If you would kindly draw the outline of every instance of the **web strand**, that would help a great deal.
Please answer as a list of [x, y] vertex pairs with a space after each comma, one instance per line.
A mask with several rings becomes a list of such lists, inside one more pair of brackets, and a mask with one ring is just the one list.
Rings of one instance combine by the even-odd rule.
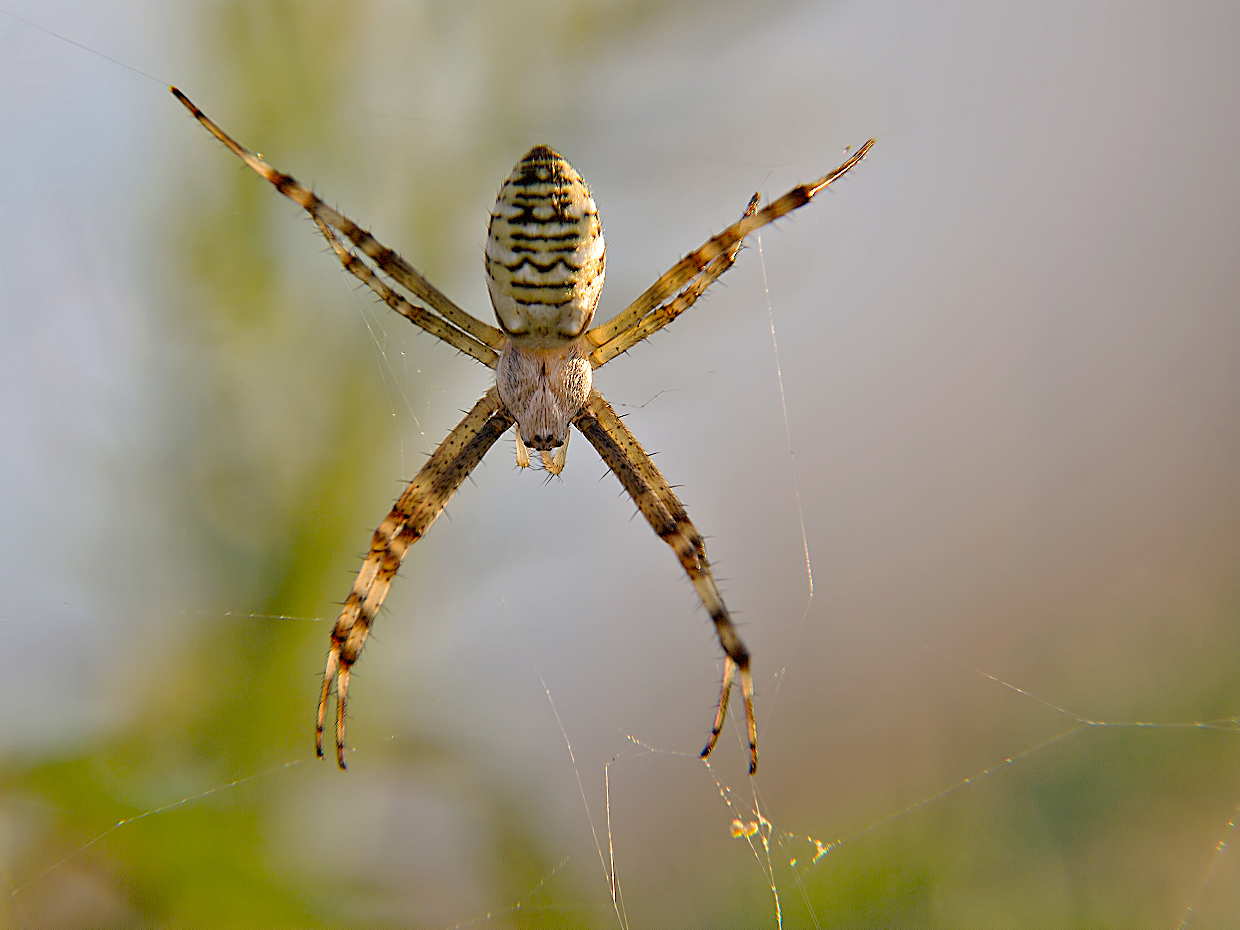
[[7, 10], [0, 9], [0, 13], [24, 24], [94, 55], [120, 67], [150, 80], [164, 87], [168, 87], [171, 82], [160, 79], [145, 71], [111, 56], [33, 21], [17, 15]]
[[1188, 930], [1191, 921], [1198, 905], [1219, 868], [1223, 858], [1229, 848], [1231, 839], [1240, 818], [1240, 804], [1233, 811], [1215, 847], [1215, 852], [1198, 889], [1192, 901], [1187, 907], [1183, 916], [1177, 925], [1176, 930]]
[[[716, 779], [708, 762], [707, 768], [732, 818], [731, 831], [734, 838], [745, 839], [775, 897], [777, 923], [782, 927], [782, 913], [773, 861], [769, 855], [772, 836], [785, 853], [790, 871], [815, 926], [820, 924], [804, 885], [804, 876], [830, 853], [864, 838], [878, 834], [885, 828], [966, 789], [1041, 755], [1052, 748], [1092, 731], [1115, 730], [1190, 730], [1240, 733], [1240, 716], [1197, 721], [1159, 722], [1141, 720], [1113, 721], [1094, 719], [1074, 713], [1026, 689], [924, 644], [920, 644], [925, 651], [1072, 720], [1074, 725], [1032, 746], [1004, 758], [837, 838], [825, 841], [812, 835], [779, 831], [764, 812], [756, 784], [751, 784], [753, 798], [750, 813], [740, 813], [731, 788]], [[1176, 930], [1186, 928], [1229, 847], [1240, 813], [1238, 805], [1226, 824], [1202, 881]], [[792, 844], [807, 842], [812, 851], [807, 860], [793, 853]], [[638, 739], [629, 737], [635, 744], [646, 746]]]
[[[621, 909], [618, 887], [614, 872], [609, 868], [607, 859], [604, 855], [590, 808], [571, 741], [563, 724], [554, 700], [538, 665], [529, 649], [525, 646], [527, 657], [541, 684], [561, 732], [570, 758], [584, 808], [601, 865], [609, 888], [612, 892], [612, 898], [616, 917], [622, 930], [627, 930], [627, 923]], [[513, 619], [513, 615], [505, 600], [500, 599], [506, 613]], [[610, 806], [608, 802], [608, 824], [610, 844]], [[518, 640], [524, 645], [527, 641], [525, 636], [518, 636]]]
[[[800, 529], [807, 582], [807, 594], [802, 614], [797, 629], [798, 640], [805, 628], [814, 595], [813, 565], [809, 548], [797, 463], [794, 450], [788, 413], [771, 296], [760, 231], [755, 235], [769, 324], [773, 357], [780, 397], [782, 417]], [[773, 717], [784, 682], [787, 676], [787, 663], [779, 669], [775, 676], [776, 685], [765, 713], [768, 723]]]
[[536, 910], [540, 912], [552, 911], [557, 909], [531, 906], [525, 901], [543, 888], [569, 861], [571, 857], [566, 856], [552, 868], [550, 872], [533, 886], [518, 900], [505, 908], [487, 911], [483, 915], [453, 924], [443, 930], [460, 930], [486, 923], [499, 916], [515, 916]]
[[244, 776], [195, 794], [185, 796], [180, 799], [121, 820], [76, 848], [68, 854], [19, 885], [13, 888], [9, 895], [10, 899], [16, 899], [21, 892], [120, 829], [141, 820], [176, 809], [255, 780], [293, 768], [305, 761], [307, 757], [302, 757], [251, 775]]
[[797, 508], [807, 579], [808, 594], [805, 610], [800, 621], [803, 627], [814, 592], [813, 567], [809, 549], [797, 466], [791, 432], [779, 353], [775, 321], [763, 250], [761, 233], [755, 233], [768, 315], [771, 340], [780, 399], [782, 416]]

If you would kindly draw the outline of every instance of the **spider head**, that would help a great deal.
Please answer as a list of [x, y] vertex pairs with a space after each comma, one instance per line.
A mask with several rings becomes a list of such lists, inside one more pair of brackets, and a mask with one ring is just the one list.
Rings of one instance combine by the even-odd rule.
[[515, 342], [529, 349], [561, 349], [583, 333], [593, 318], [605, 276], [605, 243], [595, 202], [585, 182], [565, 159], [548, 147], [540, 145], [531, 149], [518, 163], [501, 188], [490, 218], [485, 255], [488, 288], [500, 328]]

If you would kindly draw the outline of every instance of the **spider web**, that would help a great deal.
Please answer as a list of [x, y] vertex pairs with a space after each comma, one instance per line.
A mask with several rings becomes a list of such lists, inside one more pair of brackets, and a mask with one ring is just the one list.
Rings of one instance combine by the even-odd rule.
[[[1208, 71], [1085, 57], [1108, 22], [992, 17], [972, 67], [987, 76], [1023, 29], [1032, 49], [994, 87], [929, 56], [944, 75], [912, 100], [857, 89], [897, 80], [879, 64], [833, 76], [857, 101], [814, 111], [811, 76], [756, 80], [673, 133], [632, 102], [603, 112], [649, 158], [608, 161], [609, 135], [564, 148], [597, 189], [611, 244], [610, 300], [621, 301], [741, 209], [755, 180], [776, 194], [839, 155], [802, 124], [835, 120], [854, 142], [876, 133], [881, 145], [847, 186], [771, 231], [692, 315], [599, 374], [599, 383], [686, 498], [760, 664], [761, 773], [748, 782], [739, 735], [707, 767], [695, 759], [717, 675], [709, 630], [690, 621], [693, 594], [584, 443], [574, 445], [564, 481], [530, 482], [499, 446], [410, 561], [360, 671], [351, 773], [343, 780], [309, 757], [304, 724], [327, 615], [374, 517], [486, 382], [485, 372], [407, 332], [359, 294], [341, 315], [343, 278], [282, 204], [255, 206], [272, 218], [225, 257], [283, 269], [237, 321], [187, 330], [132, 316], [150, 284], [179, 284], [152, 241], [170, 229], [168, 199], [127, 204], [119, 194], [200, 181], [235, 213], [222, 154], [194, 132], [140, 165], [121, 143], [76, 146], [65, 187], [6, 155], [5, 226], [41, 243], [76, 243], [49, 298], [32, 283], [6, 284], [5, 340], [57, 374], [6, 364], [5, 397], [46, 382], [51, 399], [6, 406], [7, 631], [39, 629], [28, 664], [72, 695], [29, 680], [6, 754], [5, 871], [14, 926], [60, 926], [57, 898], [126, 920], [117, 862], [139, 869], [134, 889], [157, 887], [144, 857], [195, 845], [241, 899], [264, 887], [263, 874], [348, 875], [354, 887], [298, 911], [356, 923], [677, 925], [994, 924], [1036, 900], [1038, 922], [1224, 926], [1235, 915], [1237, 806], [1234, 482], [1234, 381], [1215, 381], [1235, 327], [1208, 311], [1231, 304], [1208, 287], [1176, 330], [1103, 300], [1119, 281], [1043, 244], [1032, 267], [1020, 261], [1023, 225], [1054, 231], [1092, 255], [1125, 215], [1074, 214], [1068, 232], [1047, 221], [1044, 203], [1118, 209], [1091, 191], [1130, 148], [1090, 162], [1078, 127], [1098, 124], [1088, 104], [1126, 86], [1155, 114], [1169, 89], [1199, 88]], [[405, 251], [394, 204], [433, 176], [469, 204], [415, 201], [430, 228], [468, 231], [408, 237], [418, 265], [470, 308], [487, 306], [466, 243], [520, 143], [461, 146], [450, 80], [392, 78], [371, 48], [366, 107], [305, 93], [305, 139], [378, 137], [374, 153], [343, 141], [304, 170], [306, 154], [267, 153], [286, 171], [332, 171], [328, 194]], [[685, 55], [686, 18], [626, 25], [635, 47], [610, 59], [606, 79], [638, 99], [780, 42], [843, 62], [849, 40], [899, 35], [884, 13], [835, 17], [712, 24]], [[222, 417], [212, 469], [172, 457], [185, 480], [167, 489], [126, 476], [128, 466], [179, 448], [211, 453], [176, 430], [157, 442], [138, 426], [163, 408], [99, 369], [99, 344], [112, 364], [138, 368], [171, 349], [149, 382], [191, 381], [177, 399], [189, 430]], [[133, 122], [165, 123], [160, 88], [126, 70], [117, 91], [73, 92], [72, 128], [84, 139], [118, 140]], [[123, 69], [180, 78], [186, 66], [79, 11], [51, 26]], [[1136, 363], [1182, 391], [1141, 411], [1160, 439], [1137, 447], [1150, 466], [1109, 472], [1096, 450], [1132, 442], [1110, 393], [1141, 392]], [[80, 480], [117, 503], [74, 511], [74, 539], [101, 541], [127, 525], [126, 545], [66, 579], [50, 531]], [[81, 49], [62, 48], [5, 15], [5, 60], [30, 67], [46, 54], [69, 86], [86, 87], [108, 72]], [[1153, 24], [1135, 15], [1119, 23], [1120, 38], [1181, 64], [1185, 49], [1212, 50], [1205, 13]], [[1046, 274], [1066, 283], [1049, 293], [1102, 329], [1069, 328], [1092, 353], [1059, 344], [1073, 318], [1061, 310], [1020, 329], [1002, 308]], [[1234, 206], [1234, 185], [1210, 201], [1193, 186], [1145, 199], [1134, 225], [1191, 230], [1170, 205], [1187, 202], [1202, 225]], [[1018, 158], [987, 130], [1007, 113], [1047, 130], [1074, 171], [1051, 171], [1044, 146]], [[775, 151], [732, 146], [739, 124], [792, 87]], [[1214, 273], [1231, 240], [1220, 230], [1193, 264], [1167, 243], [1159, 253], [1171, 282]], [[1127, 513], [1094, 487], [1148, 479], [1169, 505]], [[984, 236], [969, 228], [953, 205], [993, 198], [1009, 226]], [[198, 650], [224, 641], [230, 695], [204, 695], [194, 679], [216, 680]], [[1025, 473], [1003, 454], [1026, 450], [1007, 420], [1056, 446]], [[155, 693], [188, 739], [170, 744], [139, 703]], [[318, 482], [374, 489], [313, 499], [308, 519], [291, 518]], [[1038, 519], [1057, 493], [1071, 494], [1082, 520]], [[965, 191], [952, 162], [1004, 165]], [[347, 468], [319, 449], [322, 435], [363, 450]], [[51, 333], [20, 331], [15, 307], [39, 307]], [[1127, 103], [1107, 109], [1113, 135], [1131, 146]], [[269, 72], [232, 76], [285, 105]], [[44, 269], [28, 247], [8, 240], [5, 280], [23, 260]], [[246, 735], [244, 708], [261, 707], [277, 723]], [[230, 283], [214, 282], [188, 309], [228, 299]], [[411, 112], [408, 86], [449, 98]], [[565, 132], [548, 109], [529, 118], [535, 132]], [[1033, 383], [983, 377], [992, 367], [1021, 370]], [[1202, 142], [1195, 165], [1204, 179], [1219, 165]], [[461, 149], [483, 151], [476, 165], [443, 167]], [[48, 442], [64, 409], [75, 441]], [[670, 219], [666, 233], [649, 235], [651, 203]], [[18, 100], [18, 67], [6, 65], [5, 98]], [[248, 143], [262, 136], [207, 107]], [[344, 524], [351, 536], [322, 543], [315, 532]], [[353, 373], [369, 369], [374, 392], [349, 387]], [[318, 413], [284, 424], [295, 399]], [[828, 34], [827, 53], [794, 37]], [[248, 332], [240, 362], [224, 342]], [[930, 38], [964, 28], [946, 15]], [[356, 185], [381, 172], [379, 196]], [[150, 655], [176, 669], [163, 683]], [[19, 509], [12, 488], [39, 492]], [[907, 244], [933, 232], [940, 248]]]

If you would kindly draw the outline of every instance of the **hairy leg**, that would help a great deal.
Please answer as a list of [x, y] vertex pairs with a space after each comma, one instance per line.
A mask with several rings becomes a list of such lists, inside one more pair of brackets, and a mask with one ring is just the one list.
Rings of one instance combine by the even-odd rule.
[[[814, 182], [795, 187], [760, 210], [753, 212], [747, 210], [743, 217], [676, 263], [627, 308], [611, 320], [590, 330], [587, 335], [590, 345], [603, 347], [622, 334], [641, 324], [647, 316], [658, 311], [667, 300], [678, 294], [710, 268], [715, 261], [730, 253], [733, 257], [741, 242], [750, 234], [806, 204], [815, 196], [858, 164], [876, 141], [871, 139], [843, 164]], [[726, 270], [725, 266], [707, 281], [707, 285]]]
[[424, 330], [494, 370], [500, 356], [495, 350], [442, 319], [411, 303], [376, 276], [369, 266], [346, 247], [332, 229], [317, 216], [313, 216], [314, 221], [345, 269], [363, 283], [392, 309]]
[[291, 176], [278, 171], [259, 156], [234, 140], [200, 110], [178, 88], [172, 87], [171, 91], [201, 124], [253, 170], [318, 220], [339, 231], [379, 267], [436, 314], [480, 343], [498, 351], [502, 348], [506, 338], [500, 330], [479, 320], [458, 306], [422, 276], [397, 253], [381, 244], [367, 231], [342, 214], [328, 206], [311, 191], [300, 184]]
[[327, 703], [333, 681], [337, 682], [336, 756], [339, 767], [344, 769], [345, 723], [347, 696], [351, 667], [357, 660], [376, 615], [386, 597], [393, 578], [409, 548], [427, 531], [464, 479], [472, 472], [492, 445], [514, 422], [493, 387], [481, 398], [430, 457], [373, 535], [371, 546], [332, 631], [330, 649], [326, 663], [316, 724], [316, 752], [323, 757], [323, 734]]
[[[589, 358], [594, 368], [599, 367], [669, 324], [692, 306], [711, 284], [732, 267], [743, 243], [738, 239], [729, 249], [714, 259], [672, 300], [656, 307], [633, 325], [590, 353]], [[753, 216], [760, 201], [760, 194], [754, 193], [742, 218]]]
[[713, 750], [723, 725], [733, 679], [738, 671], [744, 699], [750, 754], [750, 774], [757, 768], [757, 737], [753, 703], [753, 688], [749, 653], [739, 636], [717, 587], [706, 556], [704, 541], [670, 487], [640, 444], [612, 408], [597, 391], [592, 391], [586, 406], [573, 421], [615, 474], [659, 537], [672, 547], [712, 620], [725, 655], [725, 668], [717, 712], [709, 739], [701, 754], [705, 758]]

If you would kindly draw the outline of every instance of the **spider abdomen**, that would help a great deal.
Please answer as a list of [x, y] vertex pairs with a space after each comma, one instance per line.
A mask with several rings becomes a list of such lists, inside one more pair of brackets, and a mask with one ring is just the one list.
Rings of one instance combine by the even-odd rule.
[[593, 318], [605, 276], [605, 244], [596, 206], [588, 186], [567, 161], [551, 149], [541, 144], [528, 151], [502, 186], [491, 214], [485, 256], [488, 287], [498, 322], [506, 334], [521, 347], [533, 349], [560, 349], [583, 333]]

